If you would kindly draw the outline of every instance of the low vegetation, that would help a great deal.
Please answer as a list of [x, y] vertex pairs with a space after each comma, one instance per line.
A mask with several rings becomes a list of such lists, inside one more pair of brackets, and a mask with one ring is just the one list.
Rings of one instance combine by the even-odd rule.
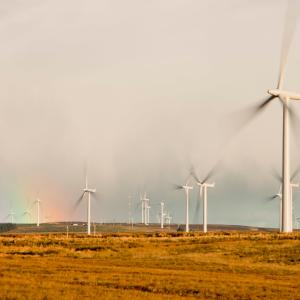
[[80, 299], [84, 298], [101, 299], [247, 299], [300, 299], [300, 233], [286, 234], [259, 232], [223, 232], [204, 234], [194, 232], [190, 234], [171, 232], [157, 232], [155, 233], [110, 233], [90, 237], [78, 234], [72, 234], [67, 238], [65, 234], [34, 234], [30, 235], [14, 234], [0, 236], [0, 299]]

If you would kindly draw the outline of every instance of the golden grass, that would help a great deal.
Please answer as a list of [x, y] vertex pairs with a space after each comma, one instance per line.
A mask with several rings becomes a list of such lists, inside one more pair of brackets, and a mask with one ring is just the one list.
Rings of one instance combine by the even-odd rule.
[[64, 235], [12, 235], [0, 236], [0, 299], [7, 299], [127, 299], [296, 299], [300, 299], [300, 233], [287, 234], [265, 233], [258, 232], [248, 233], [232, 232], [234, 233], [211, 233], [207, 235], [193, 233], [188, 235], [172, 233], [134, 234], [110, 234], [94, 237], [73, 235], [67, 239]]

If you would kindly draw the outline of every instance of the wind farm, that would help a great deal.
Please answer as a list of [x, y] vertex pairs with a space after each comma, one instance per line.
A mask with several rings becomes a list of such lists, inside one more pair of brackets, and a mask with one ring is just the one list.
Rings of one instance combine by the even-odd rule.
[[118, 1], [42, 1], [5, 1], [0, 4], [1, 69], [0, 112], [0, 299], [300, 299], [300, 191], [299, 187], [300, 161], [300, 86], [299, 82], [300, 50], [299, 18], [300, 2], [295, 0], [263, 1], [210, 0]]

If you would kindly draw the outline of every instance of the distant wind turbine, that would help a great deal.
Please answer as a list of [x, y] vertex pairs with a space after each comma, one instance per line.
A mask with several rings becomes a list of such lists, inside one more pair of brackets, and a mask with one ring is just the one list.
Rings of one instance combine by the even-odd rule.
[[166, 216], [166, 213], [164, 211], [164, 202], [160, 202], [161, 211], [160, 212], [160, 217], [161, 229], [165, 228], [164, 227], [164, 220]]
[[10, 212], [5, 218], [6, 219], [10, 218], [11, 224], [14, 224], [14, 218], [15, 214], [12, 209]]
[[37, 214], [37, 220], [36, 224], [38, 228], [40, 225], [40, 205], [41, 201], [38, 197], [34, 203], [36, 204]]
[[[290, 179], [291, 181], [289, 185], [290, 191], [290, 197], [292, 212], [292, 226], [293, 226], [295, 222], [294, 209], [293, 192], [293, 188], [299, 187], [299, 184], [292, 181], [297, 177], [297, 176], [300, 172], [300, 165], [292, 174]], [[269, 200], [273, 200], [277, 198], [280, 200], [279, 205], [279, 228], [280, 232], [283, 232], [283, 210], [282, 189], [282, 185], [280, 185], [280, 188], [278, 193], [277, 194], [270, 197]], [[273, 177], [279, 181], [280, 182], [282, 182], [282, 177], [275, 171], [277, 170], [273, 170]]]
[[31, 223], [32, 213], [31, 215], [29, 201], [27, 201], [27, 205], [25, 211], [23, 212], [22, 217], [24, 217], [26, 221], [27, 218], [27, 222], [30, 223]]
[[90, 212], [91, 206], [91, 194], [95, 194], [96, 193], [96, 189], [92, 189], [88, 187], [88, 179], [87, 174], [86, 172], [85, 183], [85, 187], [83, 190], [83, 192], [75, 204], [74, 209], [76, 209], [83, 199], [86, 193], [87, 195], [87, 234], [90, 235], [91, 233], [91, 210]]
[[172, 217], [168, 211], [165, 215], [165, 219], [167, 224], [170, 226], [171, 224]]
[[269, 200], [272, 200], [279, 199], [279, 231], [282, 232], [282, 189], [280, 185], [280, 188], [277, 194], [274, 195], [269, 198]]
[[[215, 187], [215, 183], [210, 183], [208, 182], [214, 174], [215, 174], [220, 163], [218, 162], [209, 172], [203, 180], [200, 180], [196, 173], [194, 168], [192, 166], [191, 173], [192, 177], [195, 179], [196, 183], [199, 187], [199, 191], [200, 199], [203, 199], [203, 232], [207, 233], [207, 214], [208, 216], [207, 207], [207, 189]], [[197, 208], [196, 211], [197, 213]]]
[[[178, 190], [184, 190], [186, 198], [186, 230], [184, 231], [189, 232], [189, 191], [193, 189], [193, 187], [188, 185], [188, 179], [184, 185], [175, 185], [175, 189]], [[189, 180], [189, 177], [188, 178]]]

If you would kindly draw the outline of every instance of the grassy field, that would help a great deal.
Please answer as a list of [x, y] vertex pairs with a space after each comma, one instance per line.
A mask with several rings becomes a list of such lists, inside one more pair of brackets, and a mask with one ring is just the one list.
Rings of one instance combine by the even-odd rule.
[[90, 237], [72, 234], [67, 238], [62, 234], [9, 234], [0, 236], [0, 299], [142, 299], [300, 299], [300, 233], [284, 234], [261, 232], [221, 232], [204, 235], [196, 232], [188, 235], [174, 232], [154, 233], [109, 233]]

